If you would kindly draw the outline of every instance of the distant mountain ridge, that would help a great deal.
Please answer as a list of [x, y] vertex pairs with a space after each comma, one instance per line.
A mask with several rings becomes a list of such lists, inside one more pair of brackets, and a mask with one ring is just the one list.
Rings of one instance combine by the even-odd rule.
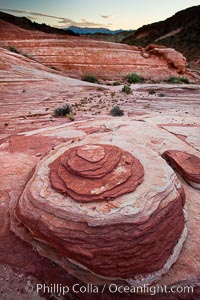
[[123, 39], [121, 42], [126, 44], [140, 46], [144, 47], [151, 43], [163, 45], [174, 48], [178, 51], [182, 53], [186, 57], [188, 61], [191, 61], [200, 59], [200, 5], [198, 6], [194, 6], [178, 12], [171, 17], [163, 21], [158, 22], [143, 26]]
[[100, 33], [103, 34], [115, 34], [120, 33], [126, 31], [121, 29], [117, 30], [112, 30], [105, 28], [93, 28], [83, 27], [83, 28], [75, 26], [70, 26], [70, 27], [63, 29], [65, 30], [69, 30], [73, 31], [73, 32], [81, 35], [92, 34]]
[[41, 31], [47, 33], [59, 34], [76, 36], [79, 35], [70, 30], [65, 30], [53, 27], [50, 26], [45, 24], [46, 23], [41, 24], [34, 22], [33, 22], [29, 19], [25, 17], [19, 17], [9, 14], [0, 11], [0, 19], [5, 20], [3, 21], [9, 22], [20, 27], [24, 29], [31, 30], [36, 30]]

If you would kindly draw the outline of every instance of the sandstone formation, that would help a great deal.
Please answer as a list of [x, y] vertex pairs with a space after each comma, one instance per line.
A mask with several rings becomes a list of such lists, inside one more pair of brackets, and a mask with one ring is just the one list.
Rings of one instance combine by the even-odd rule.
[[[7, 269], [9, 265], [18, 268], [19, 276], [15, 268], [14, 273], [21, 282], [21, 286], [13, 290], [13, 280], [9, 277], [9, 299], [22, 299], [35, 298], [24, 291], [24, 283], [30, 279], [26, 273], [36, 276], [35, 283], [57, 283], [71, 286], [76, 283], [89, 282], [101, 284], [116, 281], [116, 278], [109, 278], [104, 266], [92, 264], [91, 252], [95, 252], [96, 258], [112, 256], [110, 245], [116, 244], [112, 251], [116, 252], [121, 261], [119, 268], [122, 275], [130, 260], [121, 256], [121, 250], [128, 251], [125, 245], [134, 244], [132, 237], [137, 232], [136, 242], [142, 231], [135, 231], [142, 228], [147, 244], [138, 249], [138, 254], [147, 249], [147, 253], [153, 258], [151, 250], [155, 246], [155, 253], [164, 251], [167, 261], [159, 271], [152, 272], [150, 277], [139, 274], [117, 281], [121, 285], [125, 280], [134, 285], [156, 281], [161, 287], [194, 286], [194, 293], [166, 293], [153, 296], [147, 295], [134, 295], [135, 300], [156, 300], [199, 299], [199, 250], [200, 246], [199, 231], [200, 222], [199, 191], [188, 184], [181, 178], [177, 181], [175, 173], [161, 156], [166, 150], [175, 149], [199, 157], [200, 143], [199, 130], [200, 126], [199, 85], [150, 84], [132, 85], [133, 93], [127, 96], [121, 92], [121, 86], [117, 87], [99, 86], [66, 77], [62, 74], [24, 56], [0, 48], [0, 161], [1, 165], [0, 196], [0, 263], [1, 275], [6, 272], [5, 279], [1, 276], [1, 298], [7, 299], [2, 289], [8, 278]], [[51, 185], [50, 176], [51, 165], [68, 150], [86, 145], [100, 145], [112, 145], [128, 153], [140, 162], [144, 171], [143, 181], [131, 192], [118, 196], [114, 199], [88, 202], [80, 202], [55, 190]], [[75, 113], [75, 123], [70, 123], [64, 118], [56, 118], [52, 116], [53, 109], [67, 102], [71, 104]], [[180, 224], [184, 223], [180, 201], [175, 199], [179, 194], [181, 184], [187, 195], [184, 209], [187, 213], [187, 238], [185, 229], [181, 232]], [[132, 294], [111, 294], [106, 290], [103, 294], [95, 294], [95, 299], [132, 299]], [[118, 118], [108, 117], [110, 109], [117, 104], [124, 110], [125, 116]], [[108, 232], [100, 235], [102, 239], [88, 239], [87, 235], [95, 231], [110, 226], [112, 234]], [[165, 223], [167, 233], [162, 244], [157, 237]], [[94, 300], [94, 294], [78, 294], [79, 300]], [[69, 249], [64, 241], [67, 230], [71, 235], [67, 235], [67, 241], [71, 239], [76, 242]], [[101, 255], [95, 247], [103, 244], [109, 245]], [[167, 224], [167, 218], [171, 219], [174, 213], [178, 215], [180, 222], [177, 227], [175, 215], [172, 221]], [[13, 26], [10, 30], [12, 40], [19, 35]], [[173, 250], [171, 257], [164, 249], [169, 247]], [[155, 236], [155, 242], [149, 246], [149, 238]], [[121, 232], [129, 226], [135, 226], [133, 230]], [[154, 236], [154, 230], [148, 234], [153, 225], [158, 234]], [[68, 294], [71, 299], [76, 298], [77, 294]], [[166, 238], [174, 232], [168, 244]], [[146, 270], [150, 270], [152, 266], [146, 263]], [[19, 216], [17, 220], [14, 214], [15, 208]], [[70, 162], [70, 166], [77, 170], [76, 165]], [[144, 265], [138, 260], [137, 268]], [[144, 51], [145, 56], [151, 56], [148, 51]], [[39, 34], [32, 32], [32, 39]], [[96, 268], [96, 273], [92, 272], [91, 266]], [[106, 276], [100, 275], [99, 267]], [[156, 94], [148, 93], [153, 88]], [[116, 266], [115, 261], [108, 262]], [[152, 223], [154, 216], [157, 223]], [[48, 295], [50, 299], [56, 295]], [[160, 262], [156, 261], [157, 269]], [[83, 218], [83, 223], [77, 221]], [[130, 145], [125, 147], [124, 142]]]
[[194, 155], [182, 151], [172, 150], [168, 150], [163, 153], [163, 156], [172, 166], [174, 168], [180, 173], [189, 184], [198, 189], [200, 189], [200, 158]]
[[51, 172], [50, 176], [52, 185], [55, 189], [81, 202], [88, 202], [113, 199], [125, 193], [134, 191], [138, 184], [142, 183], [143, 173], [143, 168], [139, 161], [130, 154], [115, 146], [109, 145], [85, 145], [83, 146], [75, 147], [68, 150], [51, 165]]
[[[1, 260], [15, 266], [19, 267], [22, 272], [28, 271], [38, 277], [38, 282], [46, 281], [49, 273], [52, 284], [56, 282], [66, 284], [66, 280], [72, 284], [79, 282], [73, 276], [79, 277], [83, 281], [101, 284], [111, 282], [110, 277], [105, 279], [92, 273], [72, 259], [66, 259], [66, 253], [64, 254], [58, 245], [66, 231], [59, 232], [60, 240], [52, 241], [52, 230], [54, 236], [58, 234], [53, 229], [57, 219], [53, 215], [57, 215], [59, 210], [60, 220], [66, 221], [66, 216], [72, 217], [72, 213], [68, 214], [61, 212], [67, 207], [66, 199], [71, 201], [68, 208], [82, 215], [85, 219], [89, 218], [86, 206], [95, 212], [97, 207], [105, 202], [104, 207], [102, 205], [101, 213], [111, 219], [114, 211], [120, 212], [117, 221], [127, 217], [131, 214], [140, 217], [141, 213], [136, 214], [137, 204], [143, 202], [144, 206], [143, 212], [147, 211], [151, 214], [153, 209], [162, 208], [158, 203], [164, 189], [164, 185], [170, 187], [175, 177], [174, 172], [160, 156], [164, 151], [173, 147], [177, 149], [198, 155], [198, 151], [174, 135], [156, 125], [163, 121], [168, 124], [175, 121], [180, 124], [182, 117], [165, 117], [154, 116], [146, 118], [141, 115], [137, 117], [146, 122], [134, 121], [135, 117], [130, 118], [124, 117], [119, 118], [105, 117], [98, 118], [55, 126], [44, 127], [39, 129], [22, 133], [12, 137], [9, 145], [4, 138], [1, 145], [2, 179], [0, 183], [3, 192], [1, 200], [2, 205], [0, 210], [2, 225], [5, 234], [1, 238], [2, 242], [0, 246]], [[129, 152], [138, 159], [144, 168], [144, 180], [133, 193], [126, 194], [109, 201], [82, 203], [60, 194], [50, 187], [50, 181], [49, 177], [51, 164], [68, 149], [87, 144], [98, 144], [102, 138], [102, 144], [111, 144]], [[199, 229], [199, 191], [189, 186], [183, 180], [182, 184], [186, 193], [186, 206], [188, 213], [188, 236], [180, 255], [180, 244], [174, 250], [175, 259], [179, 260], [169, 269], [171, 264], [167, 262], [160, 272], [153, 272], [150, 277], [134, 276], [135, 280], [125, 279], [132, 284], [142, 284], [157, 280], [159, 285], [174, 286], [198, 286], [199, 266], [199, 241], [198, 237]], [[35, 223], [46, 232], [43, 223], [47, 225], [47, 234], [51, 239], [43, 236], [38, 232], [39, 238], [34, 236], [35, 232], [27, 230], [21, 221], [17, 221], [12, 210], [28, 179], [28, 184], [23, 195], [27, 194], [27, 190], [31, 186], [28, 198], [33, 194], [35, 198], [41, 199], [40, 208], [31, 206], [25, 214], [30, 214], [31, 221], [36, 209], [40, 215]], [[41, 157], [36, 156], [38, 149], [37, 140], [48, 146], [51, 136], [53, 145], [57, 139], [63, 138], [67, 135], [71, 139], [53, 149], [48, 158], [48, 167], [41, 168], [47, 157], [40, 161]], [[138, 196], [136, 204], [133, 208], [129, 205], [126, 213], [118, 210], [123, 199], [132, 195]], [[40, 255], [48, 258], [64, 268], [67, 272], [61, 271], [57, 266], [49, 264], [47, 260], [42, 260], [38, 254], [19, 240], [21, 239], [29, 243]], [[4, 224], [10, 222], [3, 209], [9, 205], [11, 220], [11, 229], [20, 239], [8, 232]], [[39, 161], [37, 169], [32, 173], [33, 166], [29, 167], [27, 160], [33, 159]], [[33, 186], [36, 177], [40, 177], [49, 184], [42, 189], [39, 181]], [[192, 297], [197, 300], [199, 293], [195, 294], [182, 294], [188, 300]], [[173, 300], [181, 297], [167, 292], [167, 299]], [[192, 124], [196, 119], [188, 116], [184, 119], [187, 124]], [[43, 209], [48, 201], [52, 208], [48, 214]], [[126, 141], [132, 145], [126, 150], [122, 145], [126, 135]], [[111, 295], [105, 291], [105, 298], [114, 299], [116, 295]], [[74, 222], [83, 229], [83, 225], [75, 221], [81, 218], [77, 214]], [[46, 200], [47, 193], [53, 195], [52, 201]], [[143, 296], [134, 295], [135, 300], [143, 300]], [[156, 175], [152, 170], [159, 168], [164, 177], [162, 177], [157, 169]], [[176, 232], [176, 228], [172, 228], [170, 223], [166, 228]], [[90, 299], [89, 293], [79, 299]], [[161, 300], [160, 295], [155, 295], [152, 299]], [[95, 295], [95, 299], [101, 299], [102, 295]], [[126, 294], [123, 299], [129, 299], [130, 294]], [[27, 173], [25, 180], [22, 176], [23, 172]], [[38, 201], [33, 200], [33, 204], [38, 206]], [[150, 190], [147, 194], [147, 186], [151, 186]], [[144, 296], [144, 300], [149, 299], [150, 296]], [[98, 218], [98, 222], [103, 222], [102, 218]], [[20, 178], [20, 184], [15, 188], [16, 182], [19, 183]], [[11, 164], [13, 172], [9, 172]], [[31, 181], [27, 177], [34, 176]], [[95, 219], [89, 219], [89, 224]], [[48, 169], [45, 177], [44, 170]], [[156, 239], [160, 248], [161, 243]], [[70, 233], [71, 234], [72, 223], [71, 222]], [[161, 276], [165, 272], [167, 276]], [[121, 285], [123, 281], [117, 281]], [[79, 240], [81, 245], [82, 236]], [[78, 259], [83, 256], [82, 252]], [[141, 152], [142, 148], [146, 154]], [[5, 156], [8, 161], [5, 163]], [[22, 157], [20, 151], [24, 153]], [[27, 203], [31, 202], [27, 198]], [[152, 246], [147, 248], [147, 252]], [[155, 198], [156, 193], [159, 197]], [[196, 125], [199, 119], [197, 117]], [[130, 150], [135, 148], [134, 152]]]
[[185, 60], [184, 56], [173, 49], [166, 48], [162, 49], [154, 48], [154, 51], [146, 52], [150, 55], [145, 55], [144, 49], [126, 45], [92, 40], [81, 37], [76, 37], [42, 33], [43, 32], [31, 31], [26, 30], [6, 22], [0, 19], [0, 47], [6, 47], [13, 46], [22, 54], [28, 55], [37, 61], [42, 63], [47, 66], [57, 68], [63, 71], [70, 76], [79, 78], [87, 73], [91, 73], [95, 75], [99, 78], [112, 79], [122, 78], [131, 72], [137, 73], [145, 78], [158, 79], [167, 79], [171, 76], [185, 73]]
[[[86, 138], [72, 146], [61, 145], [40, 162], [16, 205], [15, 212], [16, 217], [31, 233], [34, 239], [48, 243], [73, 264], [78, 265], [83, 269], [87, 269], [91, 277], [94, 273], [93, 281], [99, 281], [98, 276], [109, 279], [125, 279], [131, 282], [146, 278], [148, 283], [158, 279], [163, 273], [167, 272], [178, 257], [186, 236], [185, 222], [183, 208], [185, 200], [184, 192], [172, 169], [156, 153], [137, 145], [133, 138], [132, 143], [127, 142], [127, 135], [118, 136], [106, 134]], [[144, 169], [144, 181], [141, 183]], [[112, 143], [107, 142], [112, 138]], [[79, 277], [78, 273], [73, 274]]]
[[177, 69], [179, 74], [184, 74], [186, 70], [185, 71], [186, 60], [184, 56], [179, 52], [171, 48], [168, 48], [164, 46], [160, 46], [155, 44], [151, 44], [144, 49], [149, 53], [151, 53], [161, 57], [166, 61], [169, 67], [169, 68], [173, 68]]

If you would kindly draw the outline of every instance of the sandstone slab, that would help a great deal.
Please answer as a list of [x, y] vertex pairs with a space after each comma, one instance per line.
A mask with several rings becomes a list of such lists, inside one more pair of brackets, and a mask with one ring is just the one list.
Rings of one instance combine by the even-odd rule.
[[172, 150], [168, 150], [163, 153], [163, 157], [177, 170], [185, 179], [189, 184], [196, 188], [200, 189], [200, 158], [194, 155], [182, 151]]

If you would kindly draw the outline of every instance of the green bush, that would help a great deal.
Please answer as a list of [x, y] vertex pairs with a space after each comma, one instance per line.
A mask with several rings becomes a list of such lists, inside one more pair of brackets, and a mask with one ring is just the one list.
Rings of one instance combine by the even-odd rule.
[[98, 81], [97, 77], [91, 74], [85, 74], [82, 79], [84, 81], [86, 81], [92, 83], [98, 83]]
[[184, 83], [189, 84], [190, 82], [188, 78], [186, 77], [180, 77], [180, 81]]
[[158, 96], [160, 97], [164, 97], [167, 96], [163, 93], [159, 93]]
[[122, 111], [118, 105], [117, 105], [115, 106], [111, 109], [110, 114], [113, 116], [123, 116], [124, 114], [123, 109]]
[[14, 53], [20, 54], [19, 53], [19, 51], [13, 46], [8, 46], [8, 50]]
[[122, 89], [122, 93], [123, 92], [127, 94], [130, 94], [132, 91], [130, 86], [128, 85], [124, 85]]
[[113, 84], [113, 86], [119, 86], [121, 84], [120, 81], [116, 80], [118, 81], [114, 81]]
[[176, 84], [180, 83], [180, 79], [178, 77], [172, 76], [170, 78], [169, 76], [168, 82], [171, 83]]
[[64, 106], [56, 108], [53, 113], [54, 116], [59, 117], [70, 117], [68, 118], [73, 119], [73, 114], [71, 106], [69, 104], [65, 104]]
[[183, 83], [188, 83], [186, 84], [190, 83], [188, 78], [186, 77], [179, 77], [171, 76], [168, 80], [168, 82], [176, 84]]
[[23, 56], [33, 60], [35, 59], [30, 55], [26, 53], [22, 52], [21, 52], [18, 50], [16, 50], [18, 49], [13, 46], [8, 46], [8, 50], [14, 53], [15, 53], [23, 55]]
[[143, 78], [141, 78], [138, 74], [132, 73], [131, 73], [127, 75], [126, 80], [127, 78], [128, 83], [132, 84], [133, 83], [139, 83], [143, 82]]

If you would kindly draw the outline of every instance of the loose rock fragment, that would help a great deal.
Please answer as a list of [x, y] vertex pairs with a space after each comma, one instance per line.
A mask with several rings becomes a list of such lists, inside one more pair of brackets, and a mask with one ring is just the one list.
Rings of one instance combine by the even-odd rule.
[[174, 150], [168, 150], [163, 153], [163, 156], [172, 166], [174, 168], [180, 173], [189, 184], [195, 188], [200, 189], [200, 158], [192, 154], [186, 152]]

